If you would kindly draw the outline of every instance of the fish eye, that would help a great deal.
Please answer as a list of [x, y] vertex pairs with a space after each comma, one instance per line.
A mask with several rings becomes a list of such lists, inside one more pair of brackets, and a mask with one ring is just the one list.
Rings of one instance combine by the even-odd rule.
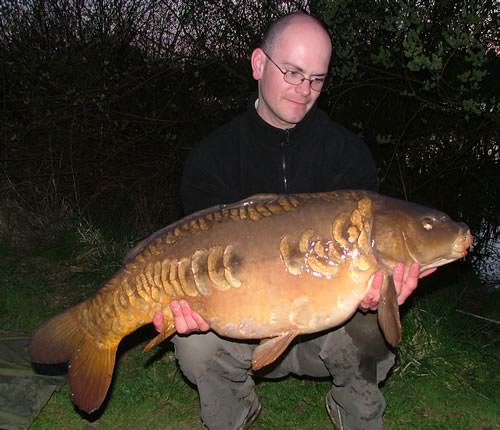
[[424, 217], [421, 222], [422, 222], [422, 225], [425, 230], [429, 231], [433, 229], [433, 219], [429, 217]]

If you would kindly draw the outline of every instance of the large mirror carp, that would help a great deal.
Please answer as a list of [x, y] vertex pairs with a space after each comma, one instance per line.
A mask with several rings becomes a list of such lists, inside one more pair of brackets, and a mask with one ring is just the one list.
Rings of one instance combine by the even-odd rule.
[[273, 362], [297, 335], [317, 332], [343, 324], [352, 316], [369, 290], [376, 271], [385, 272], [377, 318], [388, 343], [397, 347], [401, 336], [397, 298], [391, 276], [395, 262], [419, 263], [422, 270], [443, 265], [466, 256], [473, 239], [467, 225], [453, 221], [444, 213], [411, 203], [364, 191], [339, 191], [324, 193], [288, 195], [257, 195], [233, 204], [217, 206], [188, 216], [150, 236], [128, 254], [123, 267], [96, 295], [53, 318], [35, 331], [32, 341], [32, 361], [36, 363], [68, 363], [68, 378], [73, 400], [80, 409], [88, 413], [98, 409], [104, 400], [112, 378], [117, 348], [123, 338], [140, 327], [151, 322], [155, 312], [162, 311], [167, 329], [147, 345], [147, 350], [175, 332], [174, 320], [168, 304], [173, 300], [182, 298], [209, 323], [211, 329], [220, 335], [238, 339], [262, 339], [253, 356], [253, 368], [258, 369]]

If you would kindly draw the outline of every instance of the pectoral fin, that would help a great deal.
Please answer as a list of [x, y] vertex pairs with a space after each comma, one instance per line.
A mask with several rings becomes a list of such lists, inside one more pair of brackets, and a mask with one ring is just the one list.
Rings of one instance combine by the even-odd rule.
[[386, 276], [380, 292], [380, 300], [378, 306], [378, 322], [387, 342], [392, 346], [396, 348], [399, 344], [401, 339], [401, 327], [397, 294], [392, 276]]
[[176, 325], [172, 324], [166, 326], [164, 331], [152, 339], [144, 348], [144, 352], [149, 352], [152, 348], [156, 346], [164, 340], [171, 336], [176, 330], [175, 326]]
[[252, 369], [257, 370], [274, 362], [286, 349], [297, 335], [296, 330], [291, 332], [287, 332], [279, 336], [267, 340], [263, 340], [255, 350], [252, 359]]

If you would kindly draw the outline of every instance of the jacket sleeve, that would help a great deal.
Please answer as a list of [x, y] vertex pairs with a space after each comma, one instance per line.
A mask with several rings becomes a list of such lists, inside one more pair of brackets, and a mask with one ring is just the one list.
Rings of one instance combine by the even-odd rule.
[[230, 203], [238, 200], [239, 195], [235, 181], [238, 176], [235, 171], [235, 165], [234, 154], [227, 153], [231, 145], [223, 144], [232, 138], [229, 134], [216, 132], [195, 146], [186, 160], [181, 185], [181, 196], [184, 212], [187, 214], [219, 204]]
[[345, 129], [338, 127], [332, 134], [336, 141], [336, 145], [329, 145], [324, 162], [325, 181], [328, 185], [330, 189], [349, 189], [378, 191], [377, 170], [373, 157], [367, 145], [356, 135]]
[[355, 143], [351, 143], [349, 146], [350, 151], [346, 151], [346, 153], [353, 152], [351, 156], [347, 156], [344, 160], [343, 165], [339, 172], [339, 174], [346, 183], [346, 184], [343, 188], [357, 189], [362, 190], [377, 191], [378, 189], [377, 172], [374, 160], [368, 147], [363, 141], [358, 141]]

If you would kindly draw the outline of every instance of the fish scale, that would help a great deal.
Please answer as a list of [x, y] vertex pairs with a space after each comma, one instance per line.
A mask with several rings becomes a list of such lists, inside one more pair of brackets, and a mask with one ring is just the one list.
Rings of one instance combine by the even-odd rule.
[[290, 195], [257, 195], [233, 204], [216, 206], [196, 213], [160, 230], [141, 242], [127, 254], [123, 267], [96, 295], [53, 318], [36, 330], [33, 336], [31, 352], [33, 361], [43, 363], [68, 362], [68, 378], [73, 400], [82, 411], [91, 412], [100, 407], [110, 385], [118, 345], [123, 337], [151, 321], [155, 312], [162, 311], [166, 329], [146, 346], [148, 350], [175, 332], [175, 322], [169, 305], [172, 300], [183, 299], [206, 320], [212, 330], [223, 336], [239, 339], [263, 339], [253, 354], [252, 367], [256, 370], [273, 362], [297, 336], [327, 329], [343, 324], [352, 316], [369, 290], [375, 273], [381, 271], [384, 275], [378, 312], [379, 324], [389, 344], [397, 346], [401, 336], [396, 292], [392, 280], [392, 271], [397, 261], [408, 265], [416, 261], [424, 268], [436, 267], [464, 257], [473, 240], [467, 225], [453, 221], [441, 212], [371, 192], [348, 190], [334, 192]]

